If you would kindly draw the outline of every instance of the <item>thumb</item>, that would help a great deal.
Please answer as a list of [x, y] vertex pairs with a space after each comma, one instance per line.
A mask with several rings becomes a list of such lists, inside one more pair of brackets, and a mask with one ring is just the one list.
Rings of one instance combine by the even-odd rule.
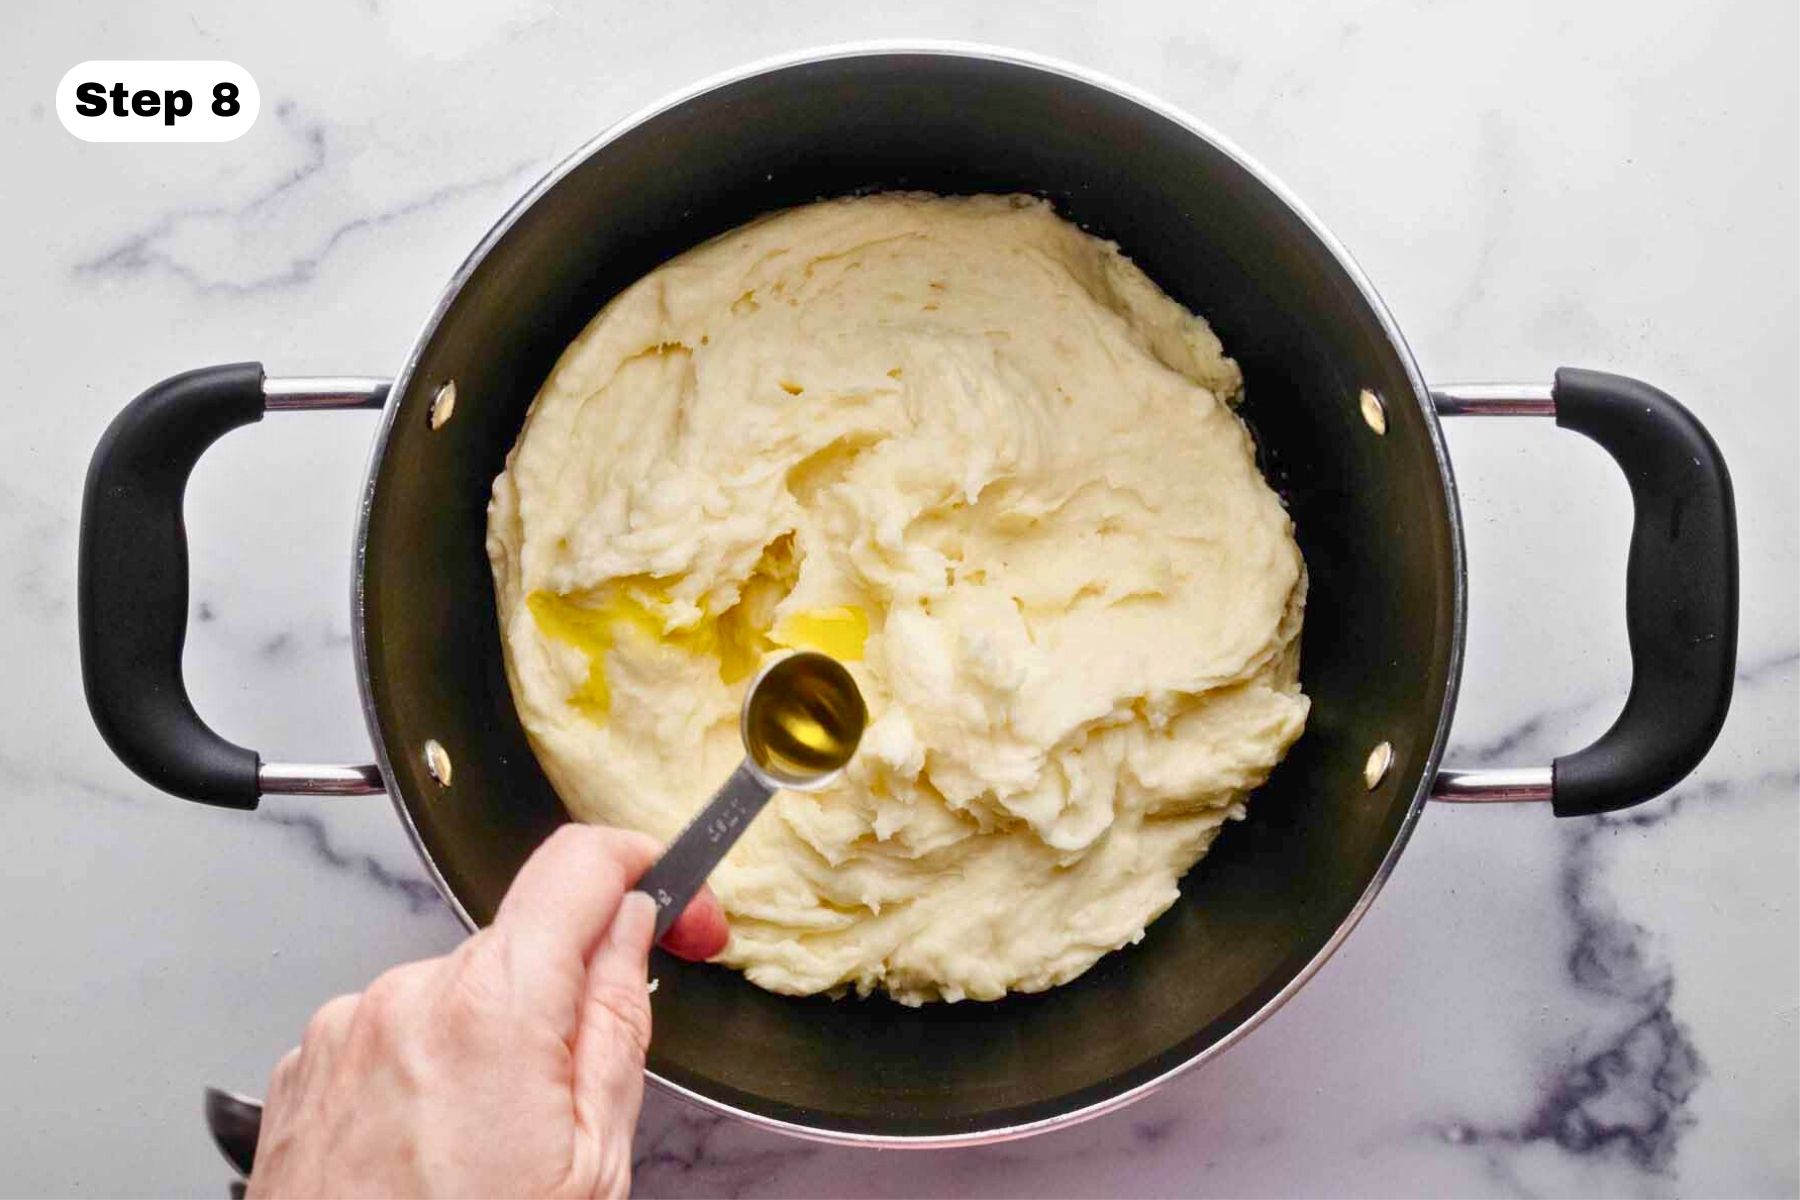
[[647, 972], [656, 914], [655, 903], [644, 893], [628, 892], [621, 900], [610, 927], [598, 943], [590, 959], [574, 1053], [574, 1084], [576, 1113], [583, 1127], [603, 1141], [616, 1138], [628, 1146], [642, 1103], [644, 1065], [652, 1028]]

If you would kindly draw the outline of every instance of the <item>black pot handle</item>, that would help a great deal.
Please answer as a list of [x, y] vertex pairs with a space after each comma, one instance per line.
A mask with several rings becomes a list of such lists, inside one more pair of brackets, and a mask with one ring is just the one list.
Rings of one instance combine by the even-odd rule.
[[[267, 408], [377, 407], [388, 391], [384, 380], [266, 380], [260, 363], [241, 363], [192, 370], [165, 380], [140, 395], [113, 420], [96, 447], [85, 483], [78, 556], [78, 624], [84, 684], [89, 707], [103, 738], [124, 763], [145, 780], [180, 797], [231, 808], [254, 809], [264, 791], [347, 792], [379, 790], [379, 774], [373, 767], [317, 768], [326, 786], [268, 787], [259, 755], [213, 732], [192, 707], [181, 671], [189, 598], [187, 542], [182, 510], [185, 488], [195, 463], [211, 444], [233, 428], [259, 421]], [[285, 767], [276, 779], [305, 781], [304, 771]]]
[[[1632, 659], [1632, 681], [1623, 710], [1610, 728], [1586, 749], [1554, 759], [1546, 788], [1557, 816], [1590, 815], [1629, 807], [1665, 793], [1693, 770], [1712, 746], [1728, 712], [1736, 665], [1738, 578], [1735, 508], [1729, 472], [1718, 447], [1699, 421], [1672, 397], [1640, 380], [1566, 367], [1558, 371], [1547, 401], [1526, 396], [1529, 389], [1502, 387], [1453, 388], [1433, 393], [1439, 412], [1448, 415], [1554, 415], [1557, 425], [1582, 433], [1604, 447], [1624, 471], [1633, 496], [1634, 519], [1626, 579], [1627, 632]], [[1506, 796], [1504, 783], [1531, 772], [1445, 772], [1440, 775], [1437, 796], [1457, 800], [1544, 798], [1527, 785]]]
[[1663, 794], [1693, 770], [1713, 745], [1729, 709], [1736, 666], [1738, 571], [1734, 496], [1728, 469], [1719, 448], [1699, 421], [1673, 398], [1640, 380], [1566, 367], [1556, 373], [1553, 395], [1558, 426], [1580, 432], [1605, 447], [1624, 471], [1633, 495], [1634, 521], [1627, 568], [1626, 613], [1633, 678], [1623, 710], [1610, 728], [1589, 747], [1553, 761], [1554, 810], [1560, 817], [1612, 811]]

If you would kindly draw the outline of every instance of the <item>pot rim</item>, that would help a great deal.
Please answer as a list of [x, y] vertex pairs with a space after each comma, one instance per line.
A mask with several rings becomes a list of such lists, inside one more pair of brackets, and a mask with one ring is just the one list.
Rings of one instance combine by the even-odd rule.
[[667, 95], [612, 124], [560, 161], [506, 210], [452, 275], [423, 324], [393, 382], [370, 453], [354, 538], [351, 619], [358, 685], [365, 721], [386, 789], [410, 841], [440, 895], [470, 933], [479, 928], [443, 877], [407, 807], [386, 748], [373, 693], [365, 628], [366, 598], [364, 583], [370, 525], [381, 465], [398, 412], [424, 351], [463, 287], [522, 215], [581, 164], [627, 132], [677, 106], [751, 77], [798, 66], [842, 59], [904, 54], [984, 59], [1053, 74], [1115, 94], [1174, 123], [1219, 150], [1287, 206], [1333, 256], [1375, 316], [1402, 365], [1426, 425], [1447, 502], [1452, 560], [1452, 631], [1446, 688], [1423, 770], [1401, 825], [1366, 888], [1326, 942], [1275, 995], [1214, 1043], [1157, 1076], [1119, 1094], [1052, 1117], [971, 1133], [919, 1135], [870, 1134], [819, 1128], [743, 1110], [646, 1071], [651, 1084], [700, 1107], [766, 1129], [812, 1141], [861, 1147], [931, 1149], [993, 1144], [1066, 1128], [1126, 1107], [1229, 1049], [1268, 1019], [1320, 970], [1365, 915], [1393, 870], [1421, 814], [1444, 751], [1460, 685], [1466, 629], [1466, 568], [1460, 506], [1451, 463], [1429, 390], [1397, 323], [1351, 254], [1296, 195], [1232, 141], [1180, 109], [1121, 81], [1069, 62], [1023, 50], [955, 40], [873, 39], [834, 44], [773, 55], [721, 72]]

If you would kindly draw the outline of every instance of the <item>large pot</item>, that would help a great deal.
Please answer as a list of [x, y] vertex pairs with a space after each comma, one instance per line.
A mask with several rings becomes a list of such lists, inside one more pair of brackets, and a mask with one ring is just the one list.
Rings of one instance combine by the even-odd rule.
[[[761, 213], [828, 195], [887, 188], [1044, 194], [1079, 224], [1115, 241], [1173, 296], [1208, 319], [1245, 370], [1248, 420], [1270, 479], [1289, 504], [1311, 577], [1301, 676], [1314, 705], [1306, 734], [1139, 944], [1107, 956], [1077, 981], [1043, 994], [911, 1009], [889, 1002], [776, 997], [722, 968], [658, 958], [652, 1078], [707, 1107], [798, 1134], [864, 1143], [937, 1145], [1026, 1135], [1112, 1109], [1217, 1053], [1259, 1023], [1319, 967], [1374, 899], [1427, 799], [1545, 801], [1564, 817], [1623, 807], [1661, 793], [1692, 769], [1716, 736], [1729, 702], [1737, 628], [1735, 522], [1727, 469], [1706, 431], [1672, 399], [1640, 382], [1567, 369], [1547, 385], [1429, 390], [1390, 316], [1349, 257], [1293, 197], [1223, 139], [1169, 107], [1075, 68], [984, 48], [846, 48], [777, 61], [712, 81], [629, 119], [578, 151], [522, 198], [459, 268], [394, 380], [279, 380], [252, 363], [194, 371], [152, 387], [119, 415], [98, 446], [86, 486], [80, 552], [80, 635], [89, 706], [113, 750], [150, 783], [186, 798], [249, 810], [262, 794], [387, 792], [448, 903], [472, 929], [490, 918], [520, 863], [566, 815], [524, 740], [504, 677], [484, 540], [486, 498], [532, 398], [561, 349], [612, 294], [671, 256]], [[356, 542], [352, 607], [357, 669], [377, 764], [336, 768], [267, 762], [213, 734], [189, 705], [180, 672], [188, 596], [181, 500], [190, 466], [217, 436], [270, 410], [382, 407]], [[1477, 773], [1440, 769], [1464, 646], [1464, 564], [1457, 498], [1438, 417], [1464, 413], [1545, 416], [1600, 441], [1628, 473], [1637, 509], [1626, 586], [1634, 680], [1621, 718], [1596, 744], [1539, 769]]]

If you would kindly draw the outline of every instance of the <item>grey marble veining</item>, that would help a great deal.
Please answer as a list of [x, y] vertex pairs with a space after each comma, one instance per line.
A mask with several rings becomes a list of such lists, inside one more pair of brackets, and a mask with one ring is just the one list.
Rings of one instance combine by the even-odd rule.
[[291, 100], [276, 104], [273, 116], [300, 146], [301, 163], [242, 203], [185, 207], [157, 218], [92, 257], [75, 263], [71, 273], [76, 281], [145, 274], [162, 274], [202, 294], [241, 296], [273, 290], [305, 287], [316, 279], [321, 265], [349, 239], [403, 224], [464, 196], [493, 193], [508, 184], [516, 192], [547, 164], [528, 158], [479, 176], [438, 185], [375, 211], [352, 216], [317, 232], [309, 245], [291, 247], [256, 274], [211, 274], [208, 265], [196, 265], [183, 251], [194, 232], [221, 229], [236, 237], [258, 227], [262, 215], [277, 203], [305, 204], [304, 189], [322, 187], [330, 159], [326, 124], [301, 121]]
[[[460, 937], [384, 800], [270, 800], [254, 815], [201, 810], [154, 794], [115, 764], [87, 721], [75, 665], [72, 593], [78, 495], [87, 455], [112, 412], [148, 383], [185, 367], [260, 356], [276, 373], [392, 372], [455, 264], [535, 176], [609, 122], [710, 72], [802, 45], [873, 36], [954, 36], [1034, 48], [1114, 74], [1200, 114], [1273, 169], [1348, 243], [1398, 316], [1429, 379], [1542, 378], [1564, 363], [1636, 372], [1684, 399], [1709, 425], [1732, 464], [1741, 520], [1744, 625], [1736, 703], [1716, 750], [1695, 776], [1658, 803], [1584, 823], [1524, 809], [1428, 809], [1390, 885], [1343, 949], [1293, 1001], [1239, 1047], [1123, 1112], [1028, 1142], [934, 1153], [872, 1152], [793, 1141], [651, 1095], [635, 1149], [642, 1195], [1794, 1195], [1800, 1188], [1800, 512], [1794, 330], [1800, 322], [1800, 119], [1791, 3], [1654, 0], [1639, 5], [1303, 5], [771, 2], [553, 5], [542, 0], [330, 0], [301, 10], [105, 2], [20, 7], [0, 75], [0, 120], [11, 167], [0, 303], [0, 438], [12, 453], [0, 490], [0, 801], [11, 851], [0, 879], [7, 929], [0, 985], [0, 1194], [222, 1194], [226, 1177], [198, 1122], [201, 1084], [255, 1089], [315, 1006], [401, 960], [446, 950]], [[228, 735], [275, 757], [362, 760], [369, 754], [350, 666], [348, 546], [372, 419], [346, 414], [272, 419], [225, 439], [197, 469], [189, 499], [194, 600], [187, 663], [195, 704]], [[1628, 677], [1620, 599], [1631, 509], [1622, 479], [1595, 447], [1546, 425], [1449, 424], [1469, 544], [1471, 640], [1449, 761], [1460, 765], [1537, 766], [1592, 739], [1615, 715]], [[89, 146], [66, 135], [48, 107], [61, 72], [84, 58], [229, 57], [252, 70], [265, 96], [258, 128], [225, 146]]]

